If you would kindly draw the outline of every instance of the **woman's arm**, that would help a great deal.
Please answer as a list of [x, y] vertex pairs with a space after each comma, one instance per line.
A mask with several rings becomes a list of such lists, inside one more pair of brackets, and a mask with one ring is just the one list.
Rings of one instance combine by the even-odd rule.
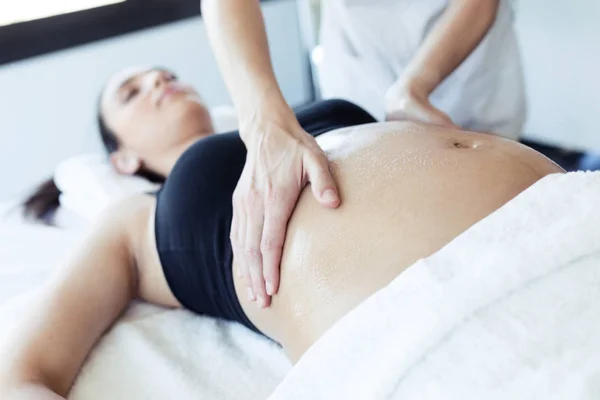
[[51, 400], [65, 398], [85, 359], [96, 342], [138, 292], [137, 277], [132, 248], [132, 234], [137, 228], [131, 224], [140, 220], [140, 214], [148, 213], [149, 208], [136, 198], [125, 202], [109, 212], [79, 250], [66, 265], [44, 288], [36, 299], [35, 306], [25, 317], [0, 353], [0, 398], [10, 400]]
[[[420, 106], [426, 108], [420, 110], [414, 109], [415, 113], [423, 112], [425, 118], [429, 112], [439, 111], [432, 107], [428, 100], [429, 95], [466, 59], [477, 46], [494, 23], [498, 7], [499, 0], [451, 0], [445, 11], [405, 70], [403, 74], [387, 93], [387, 107], [388, 115], [394, 119], [394, 113], [406, 106], [407, 100], [416, 101]], [[442, 123], [445, 115], [435, 115], [431, 115], [433, 121], [426, 120], [425, 122]]]
[[264, 307], [270, 305], [270, 296], [277, 292], [279, 284], [279, 268], [287, 224], [301, 191], [306, 184], [310, 181], [315, 198], [324, 206], [334, 208], [340, 205], [336, 185], [329, 170], [327, 158], [314, 139], [301, 128], [293, 112], [286, 102], [276, 81], [271, 63], [264, 23], [258, 0], [202, 0], [203, 17], [210, 41], [222, 74], [235, 105], [240, 123], [240, 135], [248, 150], [246, 163], [233, 197], [233, 216], [231, 238], [236, 263], [250, 290], [249, 297]]

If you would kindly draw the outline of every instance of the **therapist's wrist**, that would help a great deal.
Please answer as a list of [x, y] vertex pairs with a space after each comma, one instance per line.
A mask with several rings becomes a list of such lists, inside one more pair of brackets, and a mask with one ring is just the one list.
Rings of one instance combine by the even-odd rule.
[[277, 130], [289, 131], [296, 130], [299, 124], [294, 113], [281, 94], [277, 93], [266, 93], [257, 97], [249, 107], [241, 109], [239, 115], [240, 135], [242, 139], [246, 144], [264, 133], [265, 130], [271, 130], [272, 127], [277, 127]]
[[420, 69], [417, 71], [413, 71], [409, 70], [398, 79], [397, 86], [402, 88], [413, 96], [419, 98], [428, 98], [431, 93], [435, 90], [442, 80], [440, 74], [434, 71], [425, 69]]

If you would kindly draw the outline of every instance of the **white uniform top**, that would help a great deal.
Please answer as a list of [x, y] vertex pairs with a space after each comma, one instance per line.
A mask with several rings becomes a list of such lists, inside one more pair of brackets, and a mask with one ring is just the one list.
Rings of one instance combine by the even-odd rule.
[[[447, 6], [448, 0], [324, 0], [321, 30], [321, 41], [324, 51], [324, 58], [318, 69], [322, 98], [338, 97], [347, 99], [360, 105], [380, 120], [384, 118], [385, 93], [401, 74]], [[515, 140], [520, 135], [526, 113], [522, 72], [519, 51], [512, 23], [513, 15], [509, 0], [501, 0], [494, 25], [476, 49], [430, 96], [432, 104], [448, 114], [455, 123], [467, 129], [497, 133]]]

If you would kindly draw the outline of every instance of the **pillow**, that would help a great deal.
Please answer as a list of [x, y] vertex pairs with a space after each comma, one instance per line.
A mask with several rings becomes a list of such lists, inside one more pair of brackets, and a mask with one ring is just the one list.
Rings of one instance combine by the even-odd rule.
[[[116, 172], [105, 154], [92, 153], [74, 156], [63, 161], [57, 166], [54, 175], [55, 183], [62, 193], [59, 198], [60, 206], [92, 222], [106, 207], [122, 199], [136, 194], [152, 192], [158, 190], [160, 185], [137, 176], [123, 175]], [[216, 132], [224, 132], [236, 130], [238, 125], [235, 110], [229, 106], [221, 106], [210, 109], [210, 112]]]
[[68, 159], [60, 163], [55, 170], [54, 179], [56, 185], [62, 193], [59, 199], [61, 206], [74, 212], [90, 220], [94, 220], [101, 211], [115, 202], [132, 195], [157, 190], [160, 186], [145, 179], [137, 176], [123, 175], [116, 172], [108, 161], [106, 156], [101, 154], [82, 154]]

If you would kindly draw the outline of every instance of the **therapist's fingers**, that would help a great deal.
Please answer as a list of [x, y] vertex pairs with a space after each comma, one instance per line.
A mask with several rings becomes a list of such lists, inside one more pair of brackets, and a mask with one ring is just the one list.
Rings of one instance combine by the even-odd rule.
[[454, 123], [450, 117], [445, 113], [435, 107], [428, 101], [419, 105], [423, 110], [423, 118], [424, 122], [447, 127], [452, 128], [459, 128]]
[[247, 262], [245, 258], [246, 226], [246, 214], [244, 205], [239, 196], [234, 195], [233, 202], [233, 216], [230, 237], [234, 254], [234, 259], [236, 264], [237, 274], [243, 281], [247, 287], [249, 301], [254, 301], [255, 299], [254, 293], [252, 289], [252, 284]]
[[310, 182], [312, 191], [315, 199], [325, 206], [331, 208], [336, 208], [340, 205], [340, 200], [336, 184], [329, 169], [329, 162], [322, 150], [319, 149], [307, 154], [304, 158], [304, 169], [306, 172], [306, 179]]
[[261, 251], [261, 240], [263, 235], [264, 213], [264, 204], [262, 197], [256, 189], [251, 188], [246, 194], [245, 205], [246, 203], [246, 216], [245, 255], [245, 260], [248, 267], [251, 280], [253, 293], [258, 301], [260, 307], [267, 307], [270, 303], [270, 296], [267, 295], [263, 275], [263, 259]]
[[261, 243], [261, 251], [263, 259], [263, 274], [266, 285], [267, 294], [272, 295], [276, 294], [279, 290], [280, 276], [280, 265], [286, 233], [287, 224], [296, 203], [299, 193], [299, 189], [290, 188], [285, 197], [283, 194], [276, 194], [275, 190], [267, 194], [267, 198], [265, 204], [265, 216], [263, 233]]
[[422, 122], [452, 128], [459, 128], [447, 114], [433, 106], [426, 97], [421, 98], [408, 93], [403, 93], [397, 97], [389, 97], [386, 108], [386, 120], [392, 121], [395, 120], [407, 120], [417, 122]]

